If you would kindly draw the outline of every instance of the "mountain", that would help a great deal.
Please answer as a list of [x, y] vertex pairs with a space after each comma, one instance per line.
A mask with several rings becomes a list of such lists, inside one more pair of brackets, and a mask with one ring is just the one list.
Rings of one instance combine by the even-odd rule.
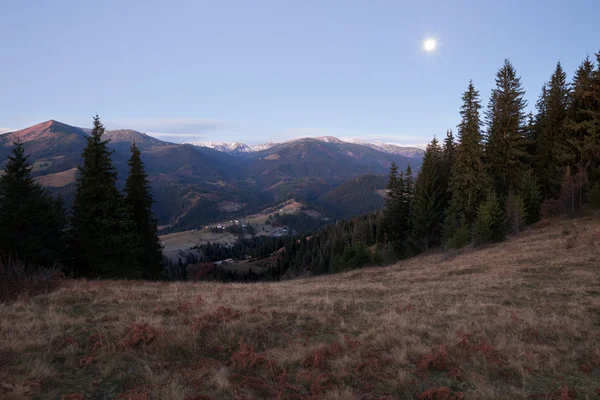
[[335, 184], [339, 184], [357, 176], [368, 174], [386, 174], [393, 161], [403, 170], [409, 164], [416, 169], [420, 164], [420, 160], [410, 158], [373, 149], [367, 146], [332, 140], [325, 141], [312, 138], [306, 138], [283, 143], [262, 151], [254, 152], [248, 155], [252, 162], [245, 167], [260, 184], [271, 185], [291, 179], [312, 177], [326, 180]]
[[137, 146], [142, 150], [154, 147], [170, 147], [177, 146], [172, 143], [162, 141], [146, 134], [134, 130], [124, 129], [119, 130], [110, 130], [105, 132], [105, 139], [111, 140], [112, 147], [125, 146], [129, 149], [130, 144], [135, 141]]
[[[344, 144], [354, 144], [371, 148], [382, 152], [414, 158], [423, 158], [424, 150], [416, 147], [402, 146], [380, 142], [371, 143], [360, 140], [352, 140], [344, 141], [338, 138], [331, 136], [313, 137], [312, 139], [325, 143]], [[247, 155], [250, 153], [265, 150], [289, 143], [303, 141], [307, 138], [301, 138], [279, 143], [270, 142], [257, 145], [250, 145], [238, 142], [191, 142], [190, 144], [197, 146], [211, 148], [226, 153], [234, 155]]]
[[401, 155], [406, 157], [417, 158], [422, 158], [424, 154], [424, 150], [416, 147], [401, 146], [393, 144], [385, 143], [378, 141], [374, 143], [370, 143], [359, 140], [354, 140], [350, 142], [357, 144], [370, 147], [371, 148], [388, 153], [393, 154]]
[[[263, 204], [265, 200], [251, 190], [241, 193], [237, 187], [245, 187], [244, 183], [237, 183], [238, 179], [244, 179], [239, 169], [240, 160], [216, 150], [172, 143], [162, 141], [140, 132], [132, 130], [108, 130], [104, 137], [110, 140], [109, 146], [114, 152], [112, 158], [120, 178], [119, 185], [123, 185], [128, 169], [127, 161], [130, 155], [129, 146], [134, 140], [142, 150], [142, 159], [145, 164], [156, 201], [155, 209], [162, 224], [167, 224], [176, 221], [199, 204], [204, 203], [205, 216], [217, 215], [221, 212], [216, 204], [222, 201], [228, 201], [232, 197], [247, 204]], [[22, 142], [33, 166], [33, 175], [53, 192], [60, 195], [69, 203], [73, 198], [77, 168], [82, 162], [81, 154], [90, 131], [51, 120], [25, 129], [0, 135], [0, 166], [4, 164], [13, 142], [18, 140]]]
[[[366, 174], [386, 174], [392, 162], [396, 162], [402, 170], [409, 164], [416, 170], [420, 164], [420, 157], [407, 157], [363, 144], [349, 143], [333, 137], [298, 139], [278, 144], [270, 143], [250, 147], [242, 143], [227, 144], [209, 143], [205, 146], [195, 144], [177, 144], [163, 141], [136, 130], [120, 129], [106, 131], [105, 135], [113, 152], [113, 161], [120, 178], [118, 184], [121, 189], [128, 171], [129, 146], [134, 141], [142, 150], [142, 159], [146, 166], [155, 200], [154, 208], [165, 231], [192, 229], [210, 222], [249, 214], [291, 198], [322, 204], [333, 213], [343, 214], [360, 208], [352, 208], [353, 202], [366, 205], [364, 209], [378, 208], [377, 198], [360, 201], [362, 181], [353, 179]], [[87, 142], [90, 130], [50, 120], [25, 129], [0, 135], [0, 167], [4, 164], [13, 142], [18, 140], [22, 142], [33, 166], [33, 173], [40, 183], [69, 203], [73, 200], [78, 166], [82, 163], [81, 153]], [[359, 191], [350, 196], [353, 189]], [[334, 210], [337, 202], [339, 210]]]
[[81, 152], [87, 141], [88, 133], [83, 129], [64, 124], [56, 121], [50, 120], [25, 129], [0, 135], [0, 163], [4, 164], [6, 157], [10, 152], [13, 142], [19, 141], [23, 143], [26, 153], [29, 154], [34, 168], [33, 172], [34, 176], [46, 175], [65, 171], [74, 168], [81, 160]]

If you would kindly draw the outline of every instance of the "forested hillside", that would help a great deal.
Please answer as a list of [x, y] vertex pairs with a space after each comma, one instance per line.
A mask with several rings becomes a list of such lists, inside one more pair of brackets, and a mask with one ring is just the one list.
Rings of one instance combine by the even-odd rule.
[[[24, 261], [49, 265], [48, 251], [52, 250], [53, 263], [78, 276], [147, 278], [174, 277], [156, 268], [157, 259], [145, 267], [141, 261], [144, 250], [159, 245], [156, 236], [159, 223], [148, 209], [158, 200], [160, 207], [167, 203], [181, 214], [164, 231], [195, 228], [207, 221], [226, 217], [231, 203], [247, 212], [293, 194], [312, 202], [327, 217], [348, 217], [321, 228], [324, 218], [307, 215], [280, 216], [267, 222], [289, 227], [284, 238], [249, 239], [230, 249], [218, 249], [217, 253], [240, 259], [272, 257], [269, 279], [336, 272], [391, 260], [389, 254], [405, 259], [437, 246], [449, 249], [500, 242], [509, 234], [517, 234], [543, 219], [556, 215], [575, 215], [583, 208], [600, 208], [600, 52], [595, 63], [586, 57], [569, 84], [560, 62], [544, 87], [536, 104], [537, 114], [528, 113], [520, 76], [508, 59], [496, 73], [496, 83], [485, 108], [472, 80], [463, 95], [456, 138], [451, 130], [428, 144], [419, 169], [413, 168], [411, 159], [337, 140], [302, 139], [274, 146], [228, 163], [234, 156], [211, 149], [165, 143], [132, 131], [107, 133], [97, 117], [91, 132], [53, 122], [2, 137], [17, 140], [0, 182], [0, 213], [6, 220], [1, 252]], [[74, 145], [68, 156], [76, 161], [75, 144], [86, 141], [77, 175], [73, 173], [75, 193], [71, 215], [33, 179], [47, 170], [54, 172], [64, 167], [58, 137]], [[213, 247], [199, 248], [201, 262], [215, 262]], [[145, 201], [128, 201], [130, 179], [137, 179], [137, 196]], [[35, 229], [43, 220], [52, 221], [53, 235], [43, 234]], [[134, 140], [128, 162], [121, 151], [129, 140]], [[119, 172], [126, 164], [128, 178], [119, 185]], [[165, 192], [153, 197], [152, 183], [161, 185]], [[47, 157], [31, 163], [26, 152]], [[387, 179], [374, 174], [356, 175], [374, 171], [388, 171]], [[381, 212], [359, 215], [382, 207]], [[18, 187], [29, 188], [21, 194]], [[137, 227], [144, 226], [141, 237]]]

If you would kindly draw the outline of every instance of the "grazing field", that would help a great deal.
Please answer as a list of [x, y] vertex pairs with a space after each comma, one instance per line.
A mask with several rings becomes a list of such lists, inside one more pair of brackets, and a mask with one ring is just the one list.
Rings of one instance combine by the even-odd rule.
[[115, 281], [72, 281], [56, 292], [0, 306], [0, 397], [4, 399], [40, 398], [45, 399], [380, 399], [596, 399], [600, 390], [600, 221], [591, 219], [552, 221], [549, 225], [525, 232], [503, 243], [481, 249], [468, 249], [458, 254], [431, 253], [388, 267], [364, 269], [342, 274], [277, 283], [239, 284], [197, 283], [154, 283]]
[[[166, 256], [175, 260], [179, 257], [179, 253], [195, 246], [208, 243], [233, 244], [238, 240], [239, 236], [226, 231], [214, 232], [209, 228], [201, 227], [196, 229], [161, 235], [160, 239], [164, 246], [163, 250]], [[277, 213], [295, 214], [304, 209], [304, 205], [293, 200], [289, 200], [276, 206], [262, 211], [261, 213], [249, 215], [238, 219], [239, 220], [247, 220], [254, 230], [256, 236], [265, 235], [269, 236], [278, 230], [282, 230], [282, 228], [275, 228], [271, 225], [265, 225], [265, 221]], [[313, 210], [303, 210], [308, 214], [316, 218], [321, 217], [321, 214]], [[245, 234], [244, 238], [251, 238], [251, 235]], [[229, 221], [223, 221], [219, 223], [225, 225]], [[210, 227], [218, 225], [216, 223], [212, 223]]]

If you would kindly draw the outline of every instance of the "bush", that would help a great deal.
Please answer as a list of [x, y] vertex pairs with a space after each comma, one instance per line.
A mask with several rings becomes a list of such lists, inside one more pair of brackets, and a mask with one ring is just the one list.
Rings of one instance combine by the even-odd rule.
[[492, 190], [488, 195], [484, 203], [479, 207], [475, 224], [475, 240], [477, 244], [492, 243], [503, 241], [506, 234], [505, 225], [506, 227], [504, 213], [501, 208], [496, 195]]
[[45, 293], [55, 290], [59, 287], [64, 275], [59, 269], [29, 268], [19, 261], [10, 261], [6, 262], [0, 261], [0, 303], [14, 300], [20, 297], [27, 297]]

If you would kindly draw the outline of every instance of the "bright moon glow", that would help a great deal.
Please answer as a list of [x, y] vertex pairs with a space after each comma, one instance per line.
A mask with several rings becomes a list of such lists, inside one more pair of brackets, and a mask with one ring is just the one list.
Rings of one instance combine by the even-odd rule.
[[430, 39], [426, 39], [424, 42], [424, 50], [428, 52], [432, 52], [436, 47], [436, 40], [431, 38]]

